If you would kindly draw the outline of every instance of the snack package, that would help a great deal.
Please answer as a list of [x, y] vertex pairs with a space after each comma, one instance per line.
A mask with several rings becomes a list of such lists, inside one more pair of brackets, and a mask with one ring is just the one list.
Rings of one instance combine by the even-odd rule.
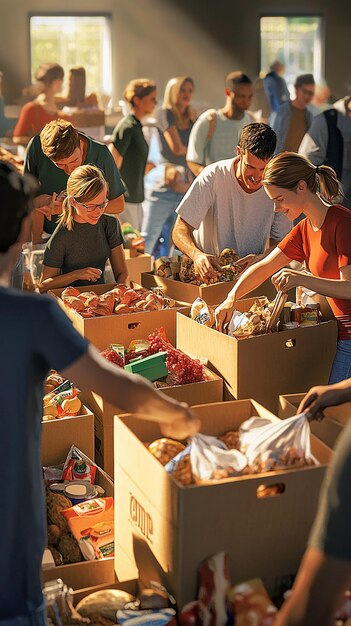
[[250, 469], [255, 472], [265, 472], [280, 468], [284, 469], [312, 464], [316, 463], [311, 454], [310, 435], [310, 426], [305, 414], [300, 414], [290, 418], [276, 422], [272, 422], [267, 418], [254, 417], [244, 422], [239, 429], [239, 442], [240, 448], [247, 458]]
[[238, 449], [228, 449], [224, 442], [215, 437], [198, 434], [193, 437], [191, 447], [190, 454], [191, 466], [194, 477], [201, 481], [217, 480], [241, 474], [247, 465], [247, 459]]
[[94, 485], [96, 474], [96, 467], [76, 446], [72, 445], [65, 462], [62, 473], [62, 480], [65, 481], [84, 480]]
[[85, 560], [95, 560], [114, 556], [114, 500], [112, 496], [105, 498], [97, 498], [85, 501], [63, 511], [62, 514], [66, 520], [72, 534], [77, 541], [83, 556]]
[[201, 324], [207, 326], [211, 328], [213, 327], [215, 322], [214, 313], [213, 309], [207, 305], [205, 301], [198, 297], [193, 303], [191, 307], [190, 315], [191, 319], [192, 319]]
[[198, 598], [200, 605], [200, 623], [210, 626], [226, 626], [228, 622], [228, 618], [226, 602], [226, 594], [230, 585], [228, 556], [225, 552], [220, 552], [210, 557], [200, 564], [199, 569], [199, 583]]
[[179, 483], [184, 486], [188, 486], [194, 484], [194, 479], [192, 471], [190, 456], [191, 444], [165, 465], [165, 469], [168, 473], [172, 475], [175, 480]]
[[273, 605], [263, 584], [260, 579], [253, 579], [229, 589], [227, 593], [227, 597], [229, 605], [230, 612], [234, 618], [236, 626], [247, 626], [248, 624], [258, 626], [273, 626], [277, 611], [277, 608]]

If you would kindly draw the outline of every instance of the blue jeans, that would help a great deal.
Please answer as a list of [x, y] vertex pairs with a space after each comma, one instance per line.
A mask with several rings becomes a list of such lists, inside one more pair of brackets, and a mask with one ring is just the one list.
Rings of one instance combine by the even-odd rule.
[[334, 359], [330, 376], [329, 380], [329, 384], [333, 384], [349, 378], [351, 377], [351, 340], [339, 340], [337, 343], [337, 349], [336, 354]]
[[183, 194], [178, 193], [164, 187], [152, 190], [146, 193], [146, 197], [143, 206], [144, 215], [142, 229], [142, 234], [145, 239], [145, 252], [152, 255], [155, 246], [161, 234], [163, 227], [169, 219], [169, 226], [172, 231], [177, 216], [175, 210], [182, 198]]

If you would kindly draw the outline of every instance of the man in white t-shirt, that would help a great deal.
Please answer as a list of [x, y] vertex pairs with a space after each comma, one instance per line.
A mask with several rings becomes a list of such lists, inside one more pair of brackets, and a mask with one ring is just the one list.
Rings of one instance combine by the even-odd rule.
[[217, 265], [214, 256], [226, 248], [233, 248], [241, 259], [244, 268], [261, 259], [268, 252], [267, 245], [272, 249], [291, 229], [291, 222], [282, 214], [274, 213], [273, 203], [265, 193], [261, 183], [265, 166], [274, 153], [276, 145], [276, 135], [268, 125], [261, 123], [251, 123], [242, 130], [237, 148], [237, 156], [233, 159], [223, 160], [208, 166], [197, 177], [177, 208], [178, 217], [173, 232], [173, 240], [177, 248], [193, 260], [196, 272], [203, 278], [212, 276]]
[[253, 95], [253, 89], [252, 82], [248, 76], [239, 71], [233, 71], [226, 76], [225, 83], [226, 102], [223, 108], [218, 110], [212, 109], [203, 112], [195, 123], [190, 134], [186, 158], [190, 169], [196, 177], [203, 169], [207, 165], [223, 159], [231, 158], [237, 145], [241, 130], [246, 125], [253, 121], [252, 116], [247, 112], [250, 107]]

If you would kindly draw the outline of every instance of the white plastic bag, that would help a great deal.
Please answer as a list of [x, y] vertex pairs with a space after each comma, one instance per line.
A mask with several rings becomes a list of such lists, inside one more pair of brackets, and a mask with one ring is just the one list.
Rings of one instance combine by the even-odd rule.
[[249, 467], [254, 471], [264, 472], [276, 469], [304, 465], [309, 462], [316, 463], [311, 454], [310, 437], [310, 425], [304, 413], [293, 417], [275, 422], [262, 418], [253, 417], [243, 423], [239, 430], [239, 441], [240, 449], [246, 456]]
[[193, 437], [191, 445], [190, 455], [192, 470], [193, 474], [200, 480], [210, 480], [217, 477], [221, 477], [223, 472], [231, 476], [239, 474], [244, 470], [247, 465], [246, 457], [239, 451], [235, 449], [228, 449], [224, 443], [215, 437], [198, 434]]

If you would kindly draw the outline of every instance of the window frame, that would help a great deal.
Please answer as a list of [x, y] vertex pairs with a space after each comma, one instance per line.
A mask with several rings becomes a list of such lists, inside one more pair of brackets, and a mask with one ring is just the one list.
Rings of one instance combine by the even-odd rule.
[[[266, 17], [269, 18], [280, 17], [288, 19], [293, 18], [317, 18], [320, 20], [321, 46], [321, 77], [325, 79], [325, 62], [326, 36], [325, 26], [326, 28], [326, 22], [325, 15], [317, 11], [309, 12], [292, 12], [286, 13], [283, 11], [276, 11], [266, 12], [267, 11], [259, 13], [259, 18], [258, 55], [258, 76], [263, 71], [269, 71], [269, 67], [262, 69], [261, 38], [261, 19]], [[318, 82], [317, 78], [315, 82]]]
[[28, 69], [27, 67], [29, 84], [32, 84], [32, 56], [31, 33], [31, 17], [42, 17], [44, 18], [49, 17], [101, 17], [106, 19], [108, 28], [110, 32], [111, 56], [111, 97], [113, 97], [113, 39], [112, 35], [113, 15], [111, 11], [76, 11], [72, 12], [66, 11], [49, 11], [46, 10], [42, 11], [30, 11], [27, 16], [28, 47]]

